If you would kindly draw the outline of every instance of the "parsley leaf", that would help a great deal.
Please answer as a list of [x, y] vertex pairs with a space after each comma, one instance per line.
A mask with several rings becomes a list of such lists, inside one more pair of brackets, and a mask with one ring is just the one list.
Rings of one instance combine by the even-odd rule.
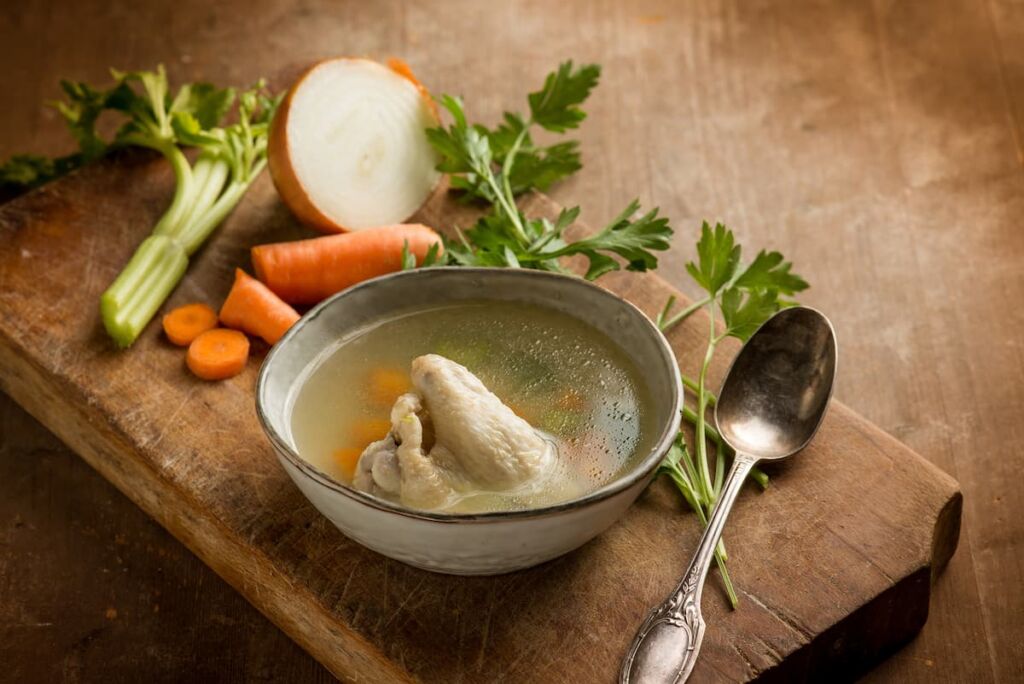
[[442, 160], [438, 167], [440, 171], [451, 174], [473, 174], [477, 176], [485, 176], [489, 173], [492, 160], [489, 138], [485, 128], [467, 125], [461, 98], [444, 95], [440, 99], [441, 105], [451, 114], [454, 121], [448, 129], [441, 127], [427, 129], [427, 137], [429, 141], [442, 156]]
[[782, 294], [791, 295], [807, 288], [808, 284], [800, 276], [791, 273], [791, 263], [786, 261], [781, 253], [775, 251], [769, 252], [762, 250], [735, 281], [736, 287], [750, 290], [760, 288], [770, 289]]
[[671, 231], [667, 218], [659, 217], [657, 207], [633, 221], [633, 217], [640, 209], [639, 201], [633, 200], [623, 212], [598, 233], [591, 237], [570, 243], [558, 250], [547, 254], [547, 258], [580, 254], [585, 255], [591, 262], [585, 279], [592, 280], [607, 272], [619, 269], [619, 264], [606, 253], [615, 254], [625, 259], [627, 271], [646, 271], [657, 267], [657, 257], [648, 250], [666, 251], [670, 246]]
[[541, 90], [527, 95], [533, 121], [547, 130], [559, 133], [577, 127], [586, 115], [579, 106], [586, 100], [592, 90], [597, 84], [601, 69], [597, 64], [586, 65], [574, 71], [572, 60], [561, 64], [556, 71], [548, 75]]
[[781, 308], [777, 290], [754, 289], [745, 291], [735, 285], [725, 290], [721, 296], [720, 308], [726, 327], [725, 335], [734, 337], [744, 342], [766, 321]]
[[772, 315], [790, 303], [780, 295], [789, 296], [806, 289], [808, 285], [804, 279], [791, 272], [792, 265], [778, 252], [761, 250], [750, 264], [744, 267], [741, 263], [741, 246], [737, 244], [733, 232], [719, 222], [713, 230], [705, 221], [701, 229], [701, 236], [697, 244], [698, 261], [686, 264], [687, 273], [709, 294], [706, 298], [685, 311], [683, 316], [662, 317], [666, 322], [663, 329], [673, 326], [701, 306], [716, 302], [726, 325], [724, 336], [733, 336], [744, 341]]
[[703, 289], [713, 296], [734, 277], [739, 262], [741, 249], [735, 243], [734, 234], [719, 222], [713, 230], [706, 221], [702, 224], [700, 241], [697, 243], [698, 263], [688, 262], [685, 269]]
[[510, 180], [513, 193], [518, 195], [535, 188], [544, 192], [557, 182], [573, 174], [582, 167], [579, 145], [577, 141], [568, 141], [543, 148], [528, 147], [520, 151], [510, 174]]
[[408, 239], [403, 244], [401, 255], [401, 270], [410, 270], [419, 267], [425, 268], [444, 264], [444, 258], [440, 253], [439, 246], [436, 242], [429, 247], [421, 264], [417, 264], [416, 256], [409, 249]]

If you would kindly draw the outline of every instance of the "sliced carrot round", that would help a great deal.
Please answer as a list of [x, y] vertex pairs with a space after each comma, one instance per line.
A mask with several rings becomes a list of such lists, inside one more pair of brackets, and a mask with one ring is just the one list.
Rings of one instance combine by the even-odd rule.
[[174, 344], [180, 346], [187, 346], [202, 333], [216, 327], [218, 323], [218, 316], [212, 308], [203, 303], [194, 303], [177, 307], [165, 315], [162, 320], [163, 328], [168, 339]]
[[237, 375], [245, 368], [249, 353], [249, 340], [244, 334], [235, 330], [215, 328], [206, 331], [197, 336], [189, 346], [186, 358], [186, 362], [190, 370], [198, 377], [205, 380], [221, 380]]

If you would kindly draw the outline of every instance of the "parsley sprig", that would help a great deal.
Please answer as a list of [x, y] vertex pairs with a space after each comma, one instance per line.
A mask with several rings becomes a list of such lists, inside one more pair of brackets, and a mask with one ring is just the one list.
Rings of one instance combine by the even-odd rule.
[[[741, 246], [736, 243], [733, 232], [720, 223], [712, 229], [705, 221], [697, 247], [697, 261], [688, 263], [685, 268], [692, 278], [707, 294], [681, 311], [673, 314], [675, 298], [671, 296], [656, 320], [661, 331], [667, 331], [704, 307], [709, 313], [708, 341], [703, 361], [696, 379], [683, 375], [684, 385], [696, 396], [697, 410], [684, 408], [683, 418], [694, 426], [695, 436], [692, 453], [682, 432], [658, 471], [669, 476], [705, 525], [721, 492], [727, 459], [734, 455], [706, 419], [707, 409], [715, 404], [716, 398], [706, 385], [707, 373], [718, 345], [729, 336], [744, 342], [770, 317], [782, 308], [794, 304], [787, 298], [807, 288], [809, 284], [791, 271], [791, 264], [778, 252], [760, 251], [749, 264], [743, 265]], [[737, 605], [737, 598], [726, 568], [727, 552], [721, 542], [716, 550], [716, 559], [728, 597], [733, 607]], [[763, 487], [767, 486], [767, 476], [755, 467], [751, 476]], [[713, 477], [710, 470], [708, 448], [709, 441], [714, 447], [715, 465]], [[715, 317], [720, 316], [725, 326], [720, 329]]]
[[528, 95], [529, 115], [506, 112], [502, 122], [494, 128], [468, 123], [462, 99], [444, 94], [438, 101], [451, 114], [452, 124], [428, 129], [427, 136], [441, 158], [438, 169], [450, 175], [452, 187], [463, 192], [464, 199], [488, 202], [493, 209], [467, 230], [459, 230], [457, 239], [447, 241], [445, 252], [433, 262], [472, 266], [516, 267], [565, 272], [558, 259], [575, 255], [585, 256], [590, 264], [584, 277], [591, 280], [622, 267], [617, 257], [625, 262], [626, 270], [643, 271], [657, 267], [657, 257], [651, 252], [669, 249], [672, 231], [666, 218], [658, 216], [658, 208], [641, 214], [639, 202], [633, 201], [598, 233], [582, 240], [568, 241], [563, 233], [580, 216], [579, 206], [563, 210], [555, 220], [526, 217], [516, 204], [517, 196], [534, 189], [543, 190], [582, 168], [578, 141], [563, 141], [544, 146], [536, 143], [531, 133], [536, 127], [558, 135], [578, 127], [587, 114], [580, 108], [598, 82], [601, 67], [588, 64], [575, 69], [570, 60], [548, 75], [542, 88]]

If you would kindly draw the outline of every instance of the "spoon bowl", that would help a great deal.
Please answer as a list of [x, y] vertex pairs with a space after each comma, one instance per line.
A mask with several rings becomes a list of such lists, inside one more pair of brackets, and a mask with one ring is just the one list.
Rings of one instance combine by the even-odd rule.
[[828, 319], [818, 311], [805, 307], [792, 307], [779, 312], [758, 329], [734, 360], [721, 390], [715, 409], [715, 418], [719, 433], [733, 449], [761, 460], [781, 459], [800, 451], [810, 442], [820, 425], [830, 398], [836, 369], [837, 351], [834, 331]]

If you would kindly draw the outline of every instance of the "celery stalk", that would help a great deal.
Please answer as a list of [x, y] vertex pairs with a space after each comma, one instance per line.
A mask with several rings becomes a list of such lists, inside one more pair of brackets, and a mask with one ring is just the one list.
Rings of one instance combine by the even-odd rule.
[[100, 305], [102, 318], [107, 331], [116, 343], [123, 348], [129, 346], [136, 338], [183, 276], [188, 266], [188, 258], [180, 242], [165, 235], [150, 235], [138, 248], [124, 270], [102, 296]]
[[193, 198], [194, 187], [193, 178], [193, 170], [183, 152], [173, 144], [166, 144], [152, 147], [163, 154], [171, 163], [174, 170], [176, 181], [175, 195], [170, 206], [155, 227], [153, 232], [157, 234], [172, 233], [179, 227], [183, 215], [187, 212]]
[[[131, 346], [187, 271], [189, 258], [234, 208], [265, 164], [268, 125], [279, 100], [264, 96], [262, 82], [239, 96], [238, 122], [221, 128], [219, 123], [236, 97], [233, 90], [218, 90], [204, 84], [185, 85], [171, 101], [163, 69], [152, 72], [120, 74], [121, 86], [128, 87], [127, 94], [120, 90], [118, 98], [136, 97], [128, 111], [133, 118], [119, 134], [123, 143], [139, 145], [160, 151], [171, 163], [177, 183], [174, 199], [150, 235], [139, 247], [125, 268], [101, 297], [100, 310], [105, 327], [119, 347]], [[196, 146], [202, 150], [193, 166], [181, 150], [182, 145]], [[140, 82], [145, 95], [139, 95], [125, 84]]]

